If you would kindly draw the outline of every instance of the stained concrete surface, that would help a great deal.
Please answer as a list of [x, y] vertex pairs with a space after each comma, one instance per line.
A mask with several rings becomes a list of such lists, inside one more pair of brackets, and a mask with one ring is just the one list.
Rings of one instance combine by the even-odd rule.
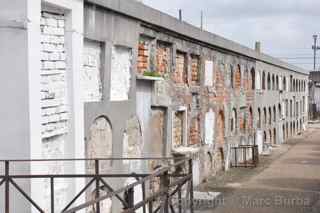
[[223, 174], [211, 178], [199, 188], [200, 190], [219, 191], [224, 193], [220, 200], [214, 202], [218, 207], [197, 212], [202, 213], [320, 213], [320, 124], [313, 125], [304, 134], [291, 140], [286, 144], [279, 147], [275, 147], [271, 156], [262, 157], [260, 167], [253, 169], [233, 169]]

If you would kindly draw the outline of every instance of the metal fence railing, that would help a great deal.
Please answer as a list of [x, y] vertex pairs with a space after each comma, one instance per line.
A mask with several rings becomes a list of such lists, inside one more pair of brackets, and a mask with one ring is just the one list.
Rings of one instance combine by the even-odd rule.
[[[74, 213], [91, 207], [93, 213], [101, 213], [101, 203], [108, 199], [118, 200], [122, 207], [118, 212], [131, 213], [138, 211], [145, 213], [154, 213], [158, 212], [169, 213], [176, 213], [188, 212], [193, 213], [193, 193], [192, 170], [192, 160], [188, 158], [129, 158], [109, 158], [107, 159], [61, 159], [39, 160], [2, 160], [4, 172], [0, 176], [0, 186], [4, 186], [3, 195], [5, 202], [2, 212], [9, 213], [13, 212], [10, 203], [13, 196], [22, 195], [28, 203], [41, 213], [47, 212], [54, 213], [58, 212], [65, 213]], [[37, 162], [43, 165], [55, 162], [63, 163], [64, 162], [77, 162], [79, 161], [90, 162], [94, 167], [94, 173], [72, 174], [67, 173], [59, 174], [16, 174], [16, 172], [10, 172], [16, 163], [33, 163]], [[135, 172], [117, 173], [111, 171], [107, 173], [102, 171], [101, 166], [101, 161], [147, 161], [154, 160], [165, 163], [159, 163], [158, 167], [150, 172], [142, 173]], [[83, 177], [86, 181], [81, 190], [76, 193], [67, 203], [62, 209], [57, 210], [55, 204], [55, 184], [58, 179], [78, 179]], [[18, 183], [21, 179], [25, 180], [42, 179], [48, 179], [50, 187], [50, 209], [47, 211], [28, 194], [28, 190], [23, 189]], [[136, 181], [120, 187], [115, 186], [107, 180], [120, 178], [132, 178]], [[88, 190], [94, 188], [89, 192], [94, 194], [93, 198], [89, 199], [86, 197], [85, 201], [81, 204], [76, 204], [79, 198], [85, 196]], [[137, 201], [135, 190], [137, 187], [141, 187], [142, 199]]]
[[232, 155], [231, 162], [231, 167], [255, 167], [258, 165], [259, 161], [259, 155], [258, 146], [256, 145], [240, 145], [236, 147], [231, 147], [231, 157]]

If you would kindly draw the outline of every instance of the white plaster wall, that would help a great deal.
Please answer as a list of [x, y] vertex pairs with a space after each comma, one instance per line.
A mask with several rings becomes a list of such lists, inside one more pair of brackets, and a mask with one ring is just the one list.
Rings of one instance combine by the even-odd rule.
[[110, 97], [111, 101], [124, 101], [129, 99], [130, 82], [131, 76], [132, 57], [132, 53], [131, 49], [124, 47], [118, 46], [114, 46], [112, 49], [111, 73], [111, 80]]
[[258, 146], [258, 150], [259, 154], [261, 154], [263, 150], [263, 131], [261, 130], [257, 130], [256, 133], [256, 143]]
[[[45, 8], [64, 13], [65, 19], [64, 30], [65, 28], [65, 43], [64, 47], [66, 52], [66, 60], [67, 62], [65, 66], [67, 73], [65, 77], [67, 94], [66, 101], [67, 99], [67, 108], [69, 113], [67, 126], [68, 130], [68, 133], [65, 138], [66, 143], [64, 143], [64, 158], [83, 158], [85, 153], [84, 149], [83, 110], [83, 102], [81, 98], [81, 85], [80, 72], [78, 71], [82, 69], [83, 37], [83, 0], [42, 0], [42, 10]], [[84, 186], [84, 179], [78, 179], [72, 181], [68, 180], [64, 182], [68, 185], [66, 195], [67, 199], [63, 199], [63, 202], [67, 202], [72, 196]], [[84, 173], [85, 169], [84, 162], [70, 163], [64, 166], [66, 171], [70, 173], [76, 172], [79, 173]], [[32, 195], [44, 201], [43, 194], [39, 193], [41, 187], [35, 183], [32, 186]], [[80, 203], [84, 202], [84, 198], [80, 198], [76, 203]], [[39, 153], [37, 149], [34, 154]], [[38, 12], [40, 14], [41, 7]]]
[[215, 114], [211, 108], [206, 114], [205, 117], [205, 143], [209, 145], [212, 145], [214, 141], [215, 123]]
[[207, 86], [213, 86], [213, 61], [205, 61], [205, 81], [204, 85]]
[[[60, 14], [44, 11], [41, 12], [41, 26], [40, 24], [41, 34], [41, 102], [42, 128], [41, 132], [42, 136], [42, 158], [56, 158], [54, 159], [64, 158], [65, 154], [65, 144], [67, 143], [68, 125], [68, 119], [69, 115], [68, 111], [67, 80], [66, 62], [65, 39], [65, 18], [64, 14]], [[67, 180], [60, 179], [56, 181], [55, 188], [55, 207], [57, 210], [62, 209], [64, 205], [66, 205], [68, 185]], [[43, 173], [52, 174], [65, 174], [65, 162], [46, 162]], [[50, 183], [49, 179], [44, 179], [44, 193], [43, 200], [46, 212], [50, 210]]]
[[88, 102], [96, 102], [101, 101], [102, 97], [102, 86], [100, 73], [101, 71], [101, 59], [102, 47], [100, 42], [97, 42], [89, 40], [85, 40], [84, 42], [83, 59], [83, 68], [81, 74], [81, 80], [83, 97], [83, 101]]
[[[40, 38], [40, 26], [40, 13], [34, 12], [40, 10], [40, 0], [29, 1], [27, 0], [2, 0], [0, 4], [0, 64], [2, 71], [2, 77], [0, 81], [0, 93], [4, 100], [0, 109], [1, 118], [0, 123], [1, 128], [0, 137], [1, 141], [6, 141], [0, 144], [0, 155], [2, 159], [17, 158], [30, 158], [34, 155], [30, 148], [34, 144], [38, 145], [38, 150], [41, 143], [40, 132], [40, 68], [40, 46], [39, 42]], [[15, 196], [11, 193], [12, 198], [11, 202], [12, 212], [24, 212], [28, 207], [25, 202], [18, 205], [14, 204], [20, 202], [24, 198]], [[15, 169], [20, 172], [28, 173], [33, 168], [28, 165], [24, 164], [22, 165], [16, 165]], [[29, 181], [21, 181], [20, 184], [28, 193], [31, 190]], [[3, 205], [3, 198], [1, 195], [0, 204], [0, 209]]]
[[261, 75], [259, 70], [257, 70], [255, 74], [256, 76], [255, 83], [257, 84], [255, 85], [257, 90], [260, 90], [261, 88]]
[[[151, 102], [152, 86], [150, 82], [146, 81], [138, 81], [136, 87], [136, 109], [138, 118], [140, 122], [142, 135], [142, 147], [145, 141], [150, 141], [150, 132], [149, 127], [151, 116]], [[142, 156], [146, 157], [146, 154]]]

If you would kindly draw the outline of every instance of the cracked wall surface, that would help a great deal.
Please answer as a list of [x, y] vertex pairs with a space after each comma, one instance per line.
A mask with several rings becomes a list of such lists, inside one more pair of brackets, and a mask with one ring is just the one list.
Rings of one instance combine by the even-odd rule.
[[101, 101], [102, 97], [102, 82], [101, 77], [102, 61], [101, 63], [102, 57], [102, 44], [99, 42], [88, 40], [84, 40], [83, 61], [83, 69], [81, 73], [81, 81], [82, 87], [83, 101], [88, 102], [96, 102]]
[[118, 46], [112, 47], [111, 75], [110, 92], [110, 97], [111, 101], [124, 101], [129, 99], [130, 81], [131, 77], [132, 57], [132, 53], [130, 49], [125, 47]]

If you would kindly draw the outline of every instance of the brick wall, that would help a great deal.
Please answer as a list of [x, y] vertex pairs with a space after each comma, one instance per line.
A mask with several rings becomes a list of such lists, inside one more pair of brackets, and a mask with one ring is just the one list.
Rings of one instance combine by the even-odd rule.
[[[41, 70], [40, 74], [41, 80], [41, 103], [42, 129], [41, 133], [42, 137], [42, 152], [43, 158], [63, 158], [65, 155], [65, 150], [66, 136], [68, 132], [68, 122], [69, 116], [67, 104], [67, 84], [66, 59], [64, 29], [65, 23], [65, 19], [64, 15], [56, 14], [42, 11], [41, 16], [40, 30], [41, 28]], [[64, 180], [62, 180], [56, 183], [55, 200], [55, 204], [58, 208], [64, 206], [66, 198], [68, 186]], [[56, 174], [63, 173], [65, 169], [63, 164], [60, 162], [53, 162], [46, 166], [44, 172], [52, 173]], [[49, 204], [50, 196], [50, 184], [48, 180], [44, 180], [44, 198], [46, 205], [44, 207], [47, 212], [50, 208]]]
[[137, 69], [139, 74], [143, 74], [146, 70], [147, 72], [149, 68], [149, 45], [150, 45], [149, 41], [148, 41], [144, 39], [140, 38], [138, 48], [138, 69]]
[[225, 135], [224, 136], [225, 132], [225, 123], [224, 116], [223, 112], [219, 112], [217, 119], [216, 132], [216, 141], [217, 147], [223, 147], [225, 142], [225, 137], [224, 139]]
[[224, 68], [224, 64], [219, 63], [221, 64], [217, 65], [215, 75], [215, 80], [216, 92], [216, 96], [219, 97], [224, 97], [222, 98], [223, 100], [225, 96], [226, 97], [224, 92], [225, 90], [225, 83]]
[[101, 67], [102, 63], [101, 62], [102, 46], [100, 42], [90, 41], [91, 40], [86, 40], [84, 41], [83, 64], [83, 69], [81, 73], [81, 80], [82, 88], [83, 100], [87, 102], [90, 102], [95, 101], [93, 102], [101, 101], [102, 97], [102, 86], [100, 74], [101, 72]]
[[182, 145], [183, 143], [183, 132], [184, 116], [184, 112], [177, 111], [179, 112], [175, 112], [173, 122], [173, 147], [178, 147]]
[[195, 85], [199, 85], [200, 83], [200, 60], [199, 56], [192, 55], [191, 58], [191, 83]]
[[41, 44], [42, 48], [41, 55], [41, 61], [42, 65], [41, 72], [41, 98], [42, 120], [42, 138], [46, 139], [66, 134], [68, 132], [67, 123], [68, 119], [67, 100], [66, 51], [65, 53], [64, 38], [64, 16], [43, 12], [41, 20]]
[[157, 68], [156, 72], [161, 75], [163, 75], [170, 72], [171, 54], [171, 48], [167, 45], [160, 42], [158, 42], [157, 47], [156, 60]]
[[191, 121], [190, 131], [190, 135], [188, 136], [190, 136], [189, 143], [191, 145], [199, 144], [200, 142], [200, 118], [201, 117], [198, 116], [194, 117]]
[[182, 53], [177, 53], [176, 56], [176, 63], [175, 72], [173, 74], [173, 79], [175, 83], [180, 84], [187, 84], [187, 80], [188, 78], [186, 62], [187, 62], [186, 58], [186, 54]]
[[239, 66], [237, 66], [235, 73], [235, 74], [234, 78], [235, 76], [234, 82], [235, 80], [235, 84], [234, 88], [237, 95], [241, 94], [240, 93], [241, 85], [241, 71]]

